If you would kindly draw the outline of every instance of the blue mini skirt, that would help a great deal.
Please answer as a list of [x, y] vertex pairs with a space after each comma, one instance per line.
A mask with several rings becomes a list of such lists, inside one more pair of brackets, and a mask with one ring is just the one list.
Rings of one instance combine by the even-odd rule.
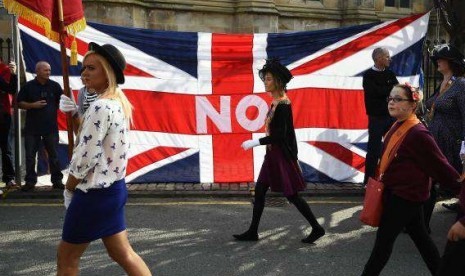
[[67, 210], [63, 226], [62, 239], [67, 242], [75, 244], [86, 243], [116, 234], [126, 229], [124, 214], [124, 208], [128, 195], [125, 180], [124, 178], [115, 182], [107, 188], [97, 189], [89, 189], [87, 193], [80, 190], [76, 189], [70, 204]]

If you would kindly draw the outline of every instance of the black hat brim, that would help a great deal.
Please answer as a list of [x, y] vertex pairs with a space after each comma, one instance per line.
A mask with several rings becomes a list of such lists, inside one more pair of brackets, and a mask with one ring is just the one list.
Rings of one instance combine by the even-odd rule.
[[116, 80], [118, 84], [123, 84], [125, 81], [124, 73], [123, 72], [114, 58], [106, 49], [96, 43], [92, 42], [90, 42], [88, 48], [89, 50], [93, 51], [102, 56], [108, 61], [113, 70], [115, 74]]
[[431, 56], [430, 59], [431, 59], [435, 66], [437, 66], [437, 61], [440, 59], [446, 60], [450, 62], [454, 63], [464, 68], [465, 68], [465, 60], [461, 60], [453, 58], [440, 55], [434, 55], [436, 56]]

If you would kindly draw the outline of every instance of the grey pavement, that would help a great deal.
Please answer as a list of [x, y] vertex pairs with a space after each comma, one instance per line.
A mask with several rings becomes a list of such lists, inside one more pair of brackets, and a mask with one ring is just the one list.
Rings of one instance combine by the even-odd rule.
[[[144, 183], [142, 184], [127, 184], [129, 196], [134, 198], [155, 197], [243, 197], [249, 197], [253, 192], [254, 183], [227, 183], [223, 184], [213, 183]], [[302, 195], [307, 196], [363, 196], [364, 190], [362, 184], [346, 183], [308, 183], [306, 190], [302, 192]], [[0, 183], [0, 189], [4, 190], [4, 199], [39, 198], [60, 198], [63, 192], [51, 189], [51, 184], [39, 186], [32, 192], [22, 192], [16, 189], [6, 190], [3, 183]], [[268, 196], [281, 196], [281, 194], [270, 192]]]
[[[130, 198], [126, 210], [129, 239], [135, 249], [147, 263], [154, 275], [165, 276], [275, 276], [300, 276], [306, 275], [341, 276], [360, 275], [373, 246], [376, 229], [361, 224], [358, 218], [361, 208], [361, 197], [306, 197], [319, 221], [328, 233], [314, 245], [302, 244], [299, 240], [311, 232], [308, 224], [292, 205], [286, 204], [265, 208], [259, 230], [260, 238], [258, 242], [235, 242], [231, 235], [246, 230], [250, 221], [252, 210], [249, 198]], [[19, 199], [0, 201], [0, 275], [55, 275], [56, 247], [60, 239], [65, 209], [61, 203], [51, 199]], [[391, 258], [381, 276], [429, 276], [427, 269], [413, 243], [406, 234], [401, 234], [396, 242]], [[81, 275], [125, 275], [124, 271], [109, 258], [101, 241], [96, 241], [90, 245], [81, 260]], [[454, 213], [446, 211], [438, 204], [432, 219], [432, 237], [442, 253], [447, 231], [454, 220]]]

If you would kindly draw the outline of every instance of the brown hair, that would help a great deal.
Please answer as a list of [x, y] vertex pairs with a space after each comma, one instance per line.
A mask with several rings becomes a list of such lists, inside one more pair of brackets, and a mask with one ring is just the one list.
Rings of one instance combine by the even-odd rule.
[[421, 90], [419, 90], [419, 88], [411, 86], [409, 83], [406, 83], [402, 84], [398, 84], [393, 87], [393, 89], [395, 88], [399, 88], [403, 89], [407, 98], [412, 102], [416, 103], [416, 106], [414, 111], [417, 111], [422, 106], [421, 102], [423, 98], [423, 94]]
[[447, 60], [449, 65], [449, 67], [453, 74], [453, 76], [457, 77], [461, 77], [465, 75], [465, 67], [464, 67], [461, 65], [457, 64], [457, 63], [450, 60]]

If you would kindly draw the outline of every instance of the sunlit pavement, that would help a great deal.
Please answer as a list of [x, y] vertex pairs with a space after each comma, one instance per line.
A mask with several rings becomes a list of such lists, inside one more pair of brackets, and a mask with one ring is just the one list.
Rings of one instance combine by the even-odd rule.
[[[372, 249], [376, 229], [361, 224], [358, 219], [361, 208], [361, 197], [306, 197], [318, 219], [328, 233], [314, 245], [301, 244], [300, 239], [308, 235], [311, 229], [294, 207], [285, 203], [282, 198], [269, 199], [266, 203], [274, 207], [266, 207], [259, 230], [260, 238], [259, 242], [235, 242], [231, 235], [246, 230], [249, 224], [252, 210], [249, 197], [235, 198], [184, 198], [166, 199], [162, 198], [130, 199], [127, 205], [126, 213], [129, 238], [135, 249], [147, 263], [155, 275], [291, 275], [360, 275]], [[61, 199], [27, 199], [3, 200], [0, 204], [0, 275], [55, 275], [56, 247], [59, 240], [65, 211]], [[396, 243], [393, 254], [382, 275], [429, 275], [426, 267], [408, 235], [402, 233]], [[108, 258], [101, 241], [91, 243], [81, 260], [81, 275], [125, 275], [124, 271]], [[432, 235], [442, 254], [447, 231], [454, 219], [454, 214], [444, 209], [438, 203], [432, 222]]]

